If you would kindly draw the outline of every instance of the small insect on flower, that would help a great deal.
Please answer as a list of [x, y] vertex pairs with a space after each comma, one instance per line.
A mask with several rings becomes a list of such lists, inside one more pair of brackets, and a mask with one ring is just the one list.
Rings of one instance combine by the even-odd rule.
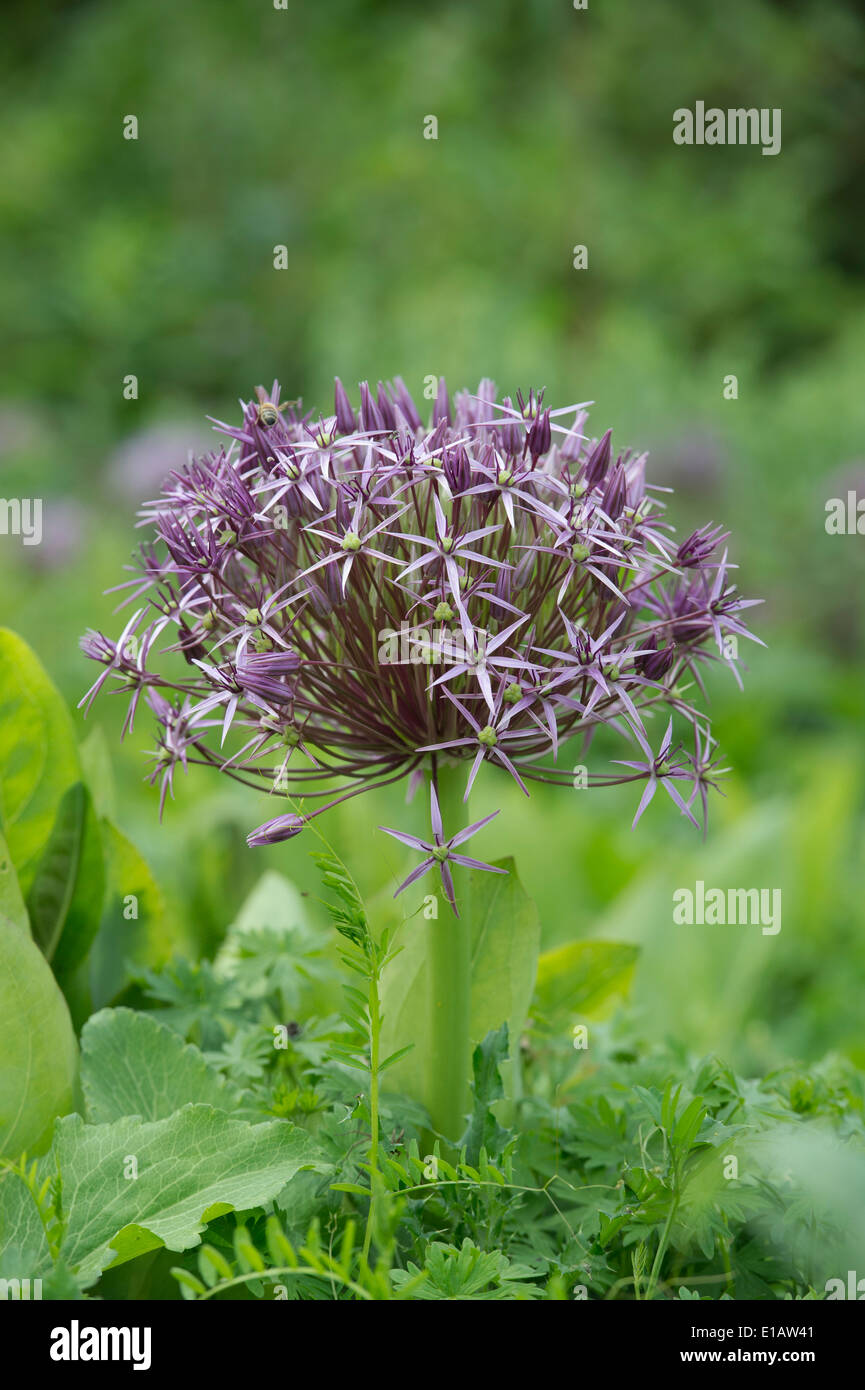
[[266, 400], [259, 404], [257, 412], [257, 419], [259, 424], [265, 428], [270, 428], [276, 424], [280, 417], [278, 408], [272, 401]]

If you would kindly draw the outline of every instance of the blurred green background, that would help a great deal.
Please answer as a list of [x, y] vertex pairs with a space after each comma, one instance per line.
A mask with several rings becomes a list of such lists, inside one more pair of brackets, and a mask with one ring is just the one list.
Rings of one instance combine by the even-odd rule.
[[[716, 732], [734, 770], [723, 798], [715, 798], [705, 844], [660, 797], [633, 834], [631, 790], [518, 795], [491, 771], [473, 796], [473, 816], [504, 807], [483, 841], [485, 857], [516, 851], [522, 877], [539, 902], [546, 944], [593, 935], [642, 943], [633, 1004], [644, 1028], [754, 1069], [839, 1049], [864, 1065], [865, 901], [860, 884], [865, 840], [865, 537], [826, 535], [825, 500], [865, 489], [865, 241], [865, 16], [855, 0], [730, 0], [723, 6], [591, 0], [584, 12], [564, 0], [478, 5], [339, 0], [274, 9], [269, 0], [52, 0], [41, 6], [6, 0], [2, 72], [0, 312], [5, 366], [0, 384], [0, 496], [44, 498], [43, 545], [0, 535], [0, 621], [25, 635], [73, 705], [94, 677], [76, 642], [87, 625], [120, 632], [104, 589], [119, 582], [133, 546], [135, 509], [192, 447], [208, 443], [207, 415], [232, 419], [257, 383], [279, 378], [284, 394], [326, 411], [336, 373], [348, 384], [402, 375], [420, 399], [425, 376], [444, 374], [452, 390], [492, 375], [502, 392], [545, 386], [549, 404], [594, 400], [593, 431], [613, 426], [615, 443], [651, 449], [650, 480], [676, 487], [670, 515], [683, 532], [710, 519], [729, 527], [743, 592], [767, 599], [753, 620], [768, 649], [749, 648], [745, 694], [722, 672], [709, 681]], [[144, 718], [116, 755], [120, 824], [147, 852], [171, 899], [179, 940], [209, 953], [262, 867], [280, 866], [306, 888], [314, 883], [302, 843], [249, 852], [243, 838], [272, 808], [220, 778], [191, 773], [159, 828], [156, 793], [141, 781], [149, 739]], [[670, 895], [699, 877], [711, 886], [783, 888], [783, 930], [770, 938], [754, 927], [674, 927]], [[772, 159], [752, 147], [675, 147], [671, 113], [700, 99], [710, 105], [782, 108], [783, 151]], [[396, 792], [344, 807], [326, 828], [369, 892], [394, 884], [399, 851], [372, 827], [394, 822]], [[93, 713], [114, 746], [123, 714], [118, 702], [102, 700]], [[138, 141], [123, 140], [123, 118], [138, 118]], [[273, 246], [288, 247], [288, 269], [273, 269]], [[138, 400], [123, 399], [123, 378], [138, 376]], [[572, 268], [576, 244], [588, 247], [588, 269]], [[422, 138], [426, 116], [438, 117], [438, 140]], [[738, 400], [722, 395], [727, 375], [738, 377]]]

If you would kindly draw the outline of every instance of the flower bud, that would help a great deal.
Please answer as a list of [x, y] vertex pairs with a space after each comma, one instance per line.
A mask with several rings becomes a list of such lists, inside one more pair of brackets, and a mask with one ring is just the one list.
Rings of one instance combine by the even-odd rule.
[[267, 822], [258, 827], [248, 835], [247, 842], [250, 847], [262, 847], [286, 841], [298, 835], [304, 827], [305, 821], [303, 817], [294, 813], [289, 813]]
[[600, 440], [591, 451], [584, 467], [583, 476], [589, 488], [600, 485], [608, 470], [611, 454], [611, 440], [612, 430], [608, 429]]

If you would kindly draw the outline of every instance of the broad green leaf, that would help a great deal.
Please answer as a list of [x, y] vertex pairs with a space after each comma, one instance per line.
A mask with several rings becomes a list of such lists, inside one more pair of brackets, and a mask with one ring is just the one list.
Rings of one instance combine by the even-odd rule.
[[581, 939], [541, 954], [538, 963], [536, 997], [540, 1012], [547, 1020], [564, 1013], [593, 1016], [615, 997], [624, 995], [629, 990], [639, 950], [635, 945]]
[[428, 1008], [425, 986], [425, 963], [428, 947], [430, 924], [417, 915], [400, 926], [399, 907], [389, 894], [370, 900], [369, 915], [376, 931], [399, 928], [395, 937], [398, 952], [383, 972], [381, 984], [382, 1018], [380, 1053], [386, 1058], [408, 1047], [409, 1051], [388, 1070], [385, 1084], [388, 1088], [422, 1099], [424, 1090], [424, 1057], [428, 1055]]
[[63, 701], [30, 648], [10, 630], [0, 628], [0, 822], [25, 898], [29, 892], [39, 859], [53, 827], [62, 795], [81, 775], [72, 721]]
[[40, 858], [27, 900], [34, 937], [60, 980], [72, 976], [86, 956], [99, 925], [104, 891], [104, 871], [101, 835], [90, 795], [82, 782], [75, 782], [62, 796], [49, 840]]
[[506, 876], [493, 875], [480, 871], [469, 872], [465, 911], [472, 925], [472, 969], [473, 973], [471, 1027], [472, 1040], [478, 1042], [507, 1021], [511, 1047], [511, 1061], [504, 1063], [502, 1068], [507, 1094], [518, 1094], [516, 1071], [520, 1042], [529, 1012], [536, 977], [540, 937], [540, 924], [535, 904], [522, 887], [513, 859], [509, 857], [495, 862], [497, 866], [509, 870]]
[[310, 923], [306, 904], [294, 884], [277, 872], [267, 871], [243, 903], [214, 960], [214, 975], [221, 980], [234, 980], [245, 997], [252, 999], [278, 994], [282, 1016], [290, 1019], [301, 1007], [315, 1014], [327, 1014], [340, 1002], [340, 989], [335, 970], [325, 957], [328, 940], [322, 929]]
[[54, 1118], [72, 1109], [77, 1065], [77, 1046], [66, 1002], [48, 965], [35, 943], [6, 918], [0, 917], [0, 1154], [14, 1159], [24, 1150], [38, 1149], [47, 1139]]
[[[268, 870], [262, 876], [244, 901], [234, 921], [229, 927], [224, 940], [214, 960], [215, 971], [220, 976], [235, 975], [245, 950], [245, 943], [267, 932], [272, 938], [285, 938], [308, 935], [308, 912], [300, 893], [291, 881], [276, 871]], [[262, 979], [262, 989], [266, 988], [268, 982]]]
[[146, 1121], [164, 1119], [190, 1102], [204, 1103], [234, 1113], [243, 1106], [243, 1097], [235, 1087], [225, 1083], [196, 1046], [184, 1043], [177, 1033], [150, 1015], [125, 1008], [105, 1009], [90, 1018], [81, 1033], [81, 1080], [87, 1121], [96, 1124], [113, 1122], [126, 1116], [139, 1116]]
[[[476, 1044], [506, 1021], [515, 1054], [526, 1022], [535, 979], [540, 931], [536, 909], [520, 884], [512, 859], [503, 859], [498, 866], [508, 869], [508, 875], [493, 876], [481, 871], [460, 872], [461, 921], [472, 936], [471, 1039]], [[396, 943], [403, 948], [384, 973], [382, 993], [383, 1003], [382, 1056], [388, 1056], [413, 1042], [413, 1050], [388, 1070], [388, 1086], [423, 1096], [423, 1062], [427, 1052], [428, 1027], [425, 968], [431, 924], [417, 916], [401, 928]], [[519, 1080], [512, 1060], [502, 1065], [508, 1094], [519, 1094]]]
[[106, 887], [101, 920], [90, 952], [89, 979], [94, 1007], [99, 1008], [116, 998], [129, 983], [128, 962], [137, 967], [159, 968], [171, 957], [173, 943], [162, 894], [147, 863], [132, 843], [110, 822], [102, 820], [101, 827], [106, 869]]
[[57, 1123], [52, 1151], [42, 1160], [40, 1169], [60, 1173], [65, 1227], [59, 1252], [85, 1285], [93, 1282], [104, 1269], [163, 1245], [177, 1252], [196, 1246], [208, 1221], [233, 1210], [245, 1210], [268, 1203], [303, 1168], [325, 1169], [318, 1147], [306, 1132], [284, 1120], [252, 1125], [204, 1104], [189, 1105], [165, 1119], [148, 1122], [129, 1116], [110, 1124], [86, 1125], [79, 1115], [70, 1115]]
[[261, 877], [242, 905], [231, 928], [233, 935], [264, 929], [287, 932], [299, 926], [306, 926], [309, 922], [308, 910], [298, 889], [284, 875], [269, 869]]
[[30, 938], [31, 928], [26, 906], [8, 848], [2, 835], [0, 835], [0, 914], [19, 927]]
[[90, 989], [88, 961], [84, 960], [71, 974], [65, 975], [59, 983], [67, 1003], [76, 1034], [80, 1034], [80, 1030], [93, 1011], [93, 1002]]
[[96, 724], [79, 746], [79, 756], [86, 784], [91, 795], [99, 819], [115, 820], [116, 802], [113, 769], [107, 741], [101, 725]]

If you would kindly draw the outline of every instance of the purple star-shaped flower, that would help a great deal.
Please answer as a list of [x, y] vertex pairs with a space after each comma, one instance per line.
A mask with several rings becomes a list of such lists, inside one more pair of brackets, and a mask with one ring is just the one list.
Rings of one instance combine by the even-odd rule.
[[[84, 700], [85, 711], [103, 687], [127, 693], [129, 729], [142, 696], [164, 692], [168, 704], [154, 706], [159, 727], [155, 776], [169, 795], [174, 768], [204, 761], [244, 785], [299, 799], [304, 814], [280, 817], [253, 832], [252, 844], [289, 839], [315, 816], [380, 786], [425, 776], [441, 787], [440, 754], [466, 770], [465, 800], [484, 761], [503, 767], [527, 796], [530, 781], [569, 786], [571, 774], [557, 765], [563, 743], [606, 728], [632, 746], [609, 777], [592, 772], [591, 785], [645, 784], [637, 821], [660, 784], [687, 817], [703, 808], [718, 770], [708, 720], [685, 696], [689, 679], [705, 699], [704, 664], [722, 661], [740, 684], [738, 638], [756, 640], [743, 624], [752, 601], [738, 596], [721, 526], [711, 523], [679, 541], [645, 472], [646, 455], [613, 449], [611, 429], [595, 439], [584, 403], [550, 411], [538, 389], [498, 402], [492, 381], [451, 399], [442, 378], [428, 419], [397, 377], [393, 384], [361, 382], [359, 410], [336, 380], [332, 412], [307, 412], [298, 400], [281, 401], [278, 381], [242, 403], [240, 425], [215, 425], [231, 442], [177, 468], [138, 519], [150, 532], [127, 582], [117, 586], [119, 608], [135, 611], [118, 643], [90, 631], [82, 649], [103, 668]], [[438, 864], [445, 883], [458, 841], [406, 841]], [[648, 717], [664, 709], [678, 721], [656, 754], [647, 739]], [[680, 722], [692, 730], [694, 752], [682, 750]], [[390, 636], [400, 633], [401, 660], [392, 660]], [[158, 670], [157, 656], [183, 658]]]
[[465, 842], [477, 831], [485, 826], [498, 815], [498, 811], [461, 830], [448, 839], [444, 839], [443, 826], [435, 785], [431, 783], [430, 794], [433, 843], [428, 842], [407, 833], [381, 826], [378, 828], [409, 847], [424, 852], [426, 857], [397, 888], [394, 897], [420, 878], [438, 863], [446, 898], [455, 914], [459, 918], [455, 900], [453, 880], [449, 865], [453, 863], [467, 867], [505, 875], [506, 871], [466, 856], [453, 853], [454, 849]]
[[693, 774], [679, 757], [679, 749], [671, 750], [673, 721], [671, 716], [657, 755], [653, 754], [650, 746], [640, 726], [632, 726], [633, 732], [647, 757], [645, 762], [618, 760], [614, 761], [642, 773], [648, 779], [632, 824], [633, 829], [654, 796], [657, 786], [661, 784], [682, 813], [699, 829], [698, 823], [690, 810], [690, 799], [687, 805], [673, 783], [673, 779], [693, 781]]

